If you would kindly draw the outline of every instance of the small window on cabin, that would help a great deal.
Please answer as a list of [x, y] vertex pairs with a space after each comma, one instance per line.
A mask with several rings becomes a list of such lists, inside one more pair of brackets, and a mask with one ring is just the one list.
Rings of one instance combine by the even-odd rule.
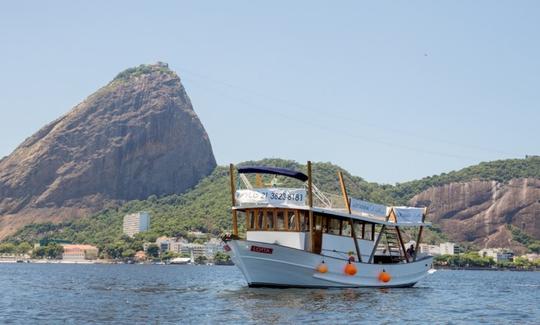
[[328, 221], [328, 232], [329, 234], [338, 235], [340, 234], [340, 222], [339, 220], [334, 218], [330, 218]]
[[287, 218], [288, 222], [289, 230], [296, 230], [296, 211], [294, 210], [288, 210], [287, 213]]
[[268, 230], [273, 230], [274, 226], [274, 219], [273, 210], [269, 209], [265, 209], [266, 223], [266, 227], [264, 227]]
[[283, 210], [277, 210], [276, 230], [284, 230], [285, 228], [285, 215]]
[[356, 238], [361, 239], [363, 239], [363, 232], [362, 230], [364, 226], [364, 223], [356, 221], [354, 223], [354, 227]]
[[308, 231], [309, 217], [309, 215], [307, 211], [301, 210], [299, 211], [300, 221], [300, 228], [302, 232]]
[[364, 231], [364, 235], [363, 239], [368, 240], [374, 240], [374, 232], [373, 234], [374, 228], [374, 224], [372, 224], [366, 223], [365, 226]]
[[342, 221], [342, 236], [351, 236], [351, 229], [350, 222], [348, 221]]

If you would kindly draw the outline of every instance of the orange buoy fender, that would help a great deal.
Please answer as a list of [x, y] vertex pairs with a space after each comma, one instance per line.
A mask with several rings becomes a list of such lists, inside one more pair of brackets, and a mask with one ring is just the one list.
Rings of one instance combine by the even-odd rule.
[[328, 266], [325, 264], [324, 259], [317, 267], [317, 269], [316, 267], [317, 272], [322, 273], [327, 273], [328, 271]]
[[379, 281], [386, 283], [390, 281], [391, 279], [391, 278], [390, 274], [383, 269], [383, 270], [379, 275], [378, 277]]
[[352, 261], [348, 261], [348, 263], [346, 265], [344, 270], [345, 274], [352, 276], [353, 276], [357, 273], [357, 269], [355, 265], [350, 262]]

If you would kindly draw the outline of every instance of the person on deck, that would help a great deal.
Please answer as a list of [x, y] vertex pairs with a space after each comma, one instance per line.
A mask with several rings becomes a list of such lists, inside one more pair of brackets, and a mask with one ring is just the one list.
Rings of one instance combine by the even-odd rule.
[[408, 248], [406, 252], [407, 254], [410, 258], [414, 258], [415, 254], [414, 246], [411, 244], [409, 248]]

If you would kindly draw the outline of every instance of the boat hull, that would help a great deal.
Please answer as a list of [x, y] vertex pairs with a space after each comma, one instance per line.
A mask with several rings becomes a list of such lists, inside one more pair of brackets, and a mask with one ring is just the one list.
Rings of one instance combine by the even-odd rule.
[[[231, 249], [232, 260], [242, 272], [250, 287], [278, 287], [323, 288], [377, 287], [411, 287], [427, 275], [432, 266], [432, 257], [426, 257], [411, 263], [387, 264], [354, 263], [358, 272], [353, 276], [345, 274], [344, 270], [348, 261], [341, 259], [320, 255], [289, 247], [266, 243], [242, 240], [233, 240], [227, 243]], [[378, 278], [383, 271], [389, 274], [392, 278], [387, 282], [383, 282]], [[324, 261], [329, 270], [324, 273], [318, 272], [317, 267]]]

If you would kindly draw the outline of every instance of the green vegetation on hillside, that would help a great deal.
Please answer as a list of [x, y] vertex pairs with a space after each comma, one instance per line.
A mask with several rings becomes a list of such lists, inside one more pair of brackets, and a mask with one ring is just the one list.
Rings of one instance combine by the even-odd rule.
[[394, 187], [390, 188], [389, 192], [392, 198], [397, 202], [404, 204], [417, 194], [429, 188], [456, 182], [465, 182], [473, 180], [492, 180], [504, 183], [515, 178], [535, 178], [540, 179], [540, 156], [533, 156], [522, 159], [513, 159], [485, 162], [456, 171], [428, 177], [404, 183], [399, 183]]
[[[181, 195], [173, 195], [162, 197], [151, 196], [147, 199], [131, 201], [117, 208], [110, 208], [90, 217], [58, 224], [34, 224], [26, 226], [8, 240], [13, 243], [34, 242], [44, 239], [65, 240], [76, 243], [96, 244], [105, 255], [113, 258], [126, 257], [141, 249], [144, 241], [153, 241], [160, 236], [187, 236], [187, 231], [196, 230], [217, 235], [230, 230], [231, 225], [230, 210], [229, 176], [227, 167], [218, 166], [212, 174], [202, 180], [196, 187]], [[343, 172], [350, 196], [383, 204], [392, 205], [405, 204], [410, 198], [431, 186], [436, 186], [454, 182], [478, 179], [504, 181], [519, 177], [533, 177], [540, 178], [540, 158], [527, 158], [484, 163], [458, 171], [400, 184], [395, 186], [370, 183], [359, 177], [353, 176], [339, 167], [330, 163], [313, 163], [314, 183], [325, 193], [340, 194], [337, 171]], [[122, 222], [124, 215], [144, 210], [151, 214], [151, 231], [129, 238], [122, 235]], [[291, 168], [305, 172], [307, 167], [291, 160], [271, 159], [246, 162], [240, 165], [262, 165]], [[435, 243], [445, 240], [436, 226], [424, 233], [424, 242]], [[286, 177], [277, 177], [278, 186], [302, 186], [301, 182]], [[537, 242], [522, 238], [516, 232], [515, 237], [518, 242], [529, 240], [526, 244], [532, 250], [537, 250]], [[272, 181], [273, 176], [265, 176], [262, 181], [266, 184]], [[254, 175], [247, 175], [251, 182], [255, 184]]]
[[150, 73], [154, 71], [158, 71], [162, 73], [166, 73], [175, 74], [168, 67], [165, 63], [159, 63], [155, 65], [142, 64], [136, 67], [129, 68], [119, 73], [112, 81], [124, 81], [130, 79], [128, 78], [136, 77], [141, 75]]

